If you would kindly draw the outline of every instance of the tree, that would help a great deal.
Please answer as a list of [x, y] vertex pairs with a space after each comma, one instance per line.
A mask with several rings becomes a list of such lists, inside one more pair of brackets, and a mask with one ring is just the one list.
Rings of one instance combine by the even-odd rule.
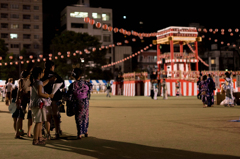
[[4, 59], [5, 58], [8, 51], [8, 48], [5, 43], [5, 40], [1, 39], [0, 40], [0, 56]]
[[[80, 64], [80, 66], [84, 71], [87, 75], [91, 69], [87, 69], [86, 66], [87, 65], [89, 61], [94, 61], [95, 65], [95, 68], [99, 70], [100, 67], [106, 63], [105, 57], [106, 53], [103, 49], [103, 51], [99, 51], [98, 49], [101, 45], [101, 44], [97, 38], [89, 35], [90, 34], [84, 33], [76, 33], [72, 31], [66, 31], [59, 34], [61, 35], [56, 35], [54, 39], [52, 41], [51, 47], [53, 54], [53, 56], [56, 56], [58, 52], [62, 52], [60, 53], [65, 57], [60, 59], [60, 55], [57, 60], [54, 60], [56, 67], [56, 71], [59, 75], [63, 77], [67, 77], [69, 76], [71, 71], [72, 71], [72, 65]], [[77, 50], [82, 51], [83, 55], [77, 54], [73, 57], [73, 53]], [[86, 54], [83, 49], [87, 49], [91, 52], [90, 54]], [[67, 57], [67, 52], [70, 51], [71, 55], [68, 59]], [[96, 52], [92, 52], [91, 48], [96, 48]], [[84, 58], [84, 63], [81, 62], [80, 58]]]
[[[1, 74], [1, 79], [6, 80], [8, 78], [13, 78], [14, 80], [18, 79], [19, 75], [18, 73], [18, 69], [16, 69], [16, 67], [14, 63], [11, 65], [10, 66], [10, 62], [14, 62], [8, 58], [10, 57], [8, 56], [13, 56], [13, 53], [9, 53], [11, 54], [7, 54], [9, 55], [4, 57], [6, 58], [3, 59], [3, 64], [4, 65], [0, 66], [1, 72], [0, 70]], [[6, 66], [5, 63], [8, 63]]]

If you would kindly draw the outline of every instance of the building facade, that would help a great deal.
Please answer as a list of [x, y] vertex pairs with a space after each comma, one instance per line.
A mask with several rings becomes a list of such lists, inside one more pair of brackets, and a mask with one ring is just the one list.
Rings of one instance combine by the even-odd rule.
[[[97, 37], [102, 45], [108, 45], [113, 44], [113, 33], [102, 29], [103, 28], [98, 28], [94, 25], [91, 25], [84, 22], [84, 17], [90, 17], [88, 18], [93, 19], [97, 22], [99, 22], [102, 24], [106, 24], [109, 26], [113, 26], [112, 19], [112, 9], [100, 8], [94, 8], [90, 7], [89, 0], [79, 0], [79, 4], [72, 6], [68, 6], [62, 10], [61, 15], [61, 23], [62, 31], [71, 31], [84, 33], [88, 33], [89, 35]], [[107, 49], [106, 60], [107, 58], [107, 64], [109, 64], [113, 62], [113, 50], [114, 49], [111, 48]]]
[[43, 46], [42, 47], [43, 35], [43, 27], [42, 23], [43, 19], [42, 8], [42, 0], [0, 0], [0, 21], [1, 25], [0, 30], [1, 33], [0, 38], [5, 40], [5, 42], [9, 49], [9, 53], [18, 54], [24, 48], [29, 52], [36, 54], [42, 54], [42, 50]]
[[157, 50], [148, 50], [150, 51], [146, 51], [142, 52], [139, 56], [138, 54], [138, 67], [136, 67], [140, 70], [145, 71], [147, 70], [150, 74], [151, 71], [156, 71], [158, 67], [157, 64]]

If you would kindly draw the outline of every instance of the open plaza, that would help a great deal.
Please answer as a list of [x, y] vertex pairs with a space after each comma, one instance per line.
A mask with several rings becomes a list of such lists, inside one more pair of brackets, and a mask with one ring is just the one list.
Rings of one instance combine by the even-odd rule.
[[[108, 99], [105, 94], [92, 94], [89, 106], [89, 137], [76, 140], [76, 125], [73, 117], [68, 117], [65, 113], [61, 113], [61, 127], [63, 134], [60, 140], [51, 140], [47, 141], [45, 146], [32, 146], [32, 138], [27, 138], [25, 134], [22, 140], [14, 139], [13, 121], [11, 115], [3, 102], [0, 103], [0, 125], [1, 129], [0, 136], [0, 159], [35, 158], [51, 158], [64, 159], [69, 158], [73, 159], [77, 158], [86, 159], [112, 159], [116, 158], [135, 159], [162, 159], [160, 158], [169, 159], [193, 159], [197, 158], [206, 159], [227, 159], [240, 158], [239, 146], [240, 122], [231, 122], [231, 120], [239, 120], [240, 116], [240, 106], [230, 107], [226, 107], [219, 105], [202, 109], [202, 102], [195, 97], [170, 97], [165, 101], [160, 96], [157, 100], [153, 100], [149, 97], [137, 96], [133, 97], [119, 96], [112, 96]], [[23, 130], [27, 131], [27, 120], [25, 119], [23, 123]]]

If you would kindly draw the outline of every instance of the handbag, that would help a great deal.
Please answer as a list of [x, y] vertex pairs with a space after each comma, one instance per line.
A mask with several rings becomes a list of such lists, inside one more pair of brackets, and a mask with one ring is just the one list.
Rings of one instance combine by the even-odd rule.
[[[45, 106], [51, 106], [52, 101], [51, 100], [50, 98], [39, 98], [37, 101], [39, 108], [42, 109], [44, 105]], [[33, 86], [34, 89], [37, 94], [38, 94], [38, 93], [35, 87]]]

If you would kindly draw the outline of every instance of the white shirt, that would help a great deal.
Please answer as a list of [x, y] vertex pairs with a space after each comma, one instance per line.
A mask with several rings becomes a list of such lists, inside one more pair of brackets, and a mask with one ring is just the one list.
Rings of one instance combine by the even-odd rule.
[[7, 90], [7, 92], [11, 92], [13, 88], [13, 84], [8, 82], [6, 86]]

